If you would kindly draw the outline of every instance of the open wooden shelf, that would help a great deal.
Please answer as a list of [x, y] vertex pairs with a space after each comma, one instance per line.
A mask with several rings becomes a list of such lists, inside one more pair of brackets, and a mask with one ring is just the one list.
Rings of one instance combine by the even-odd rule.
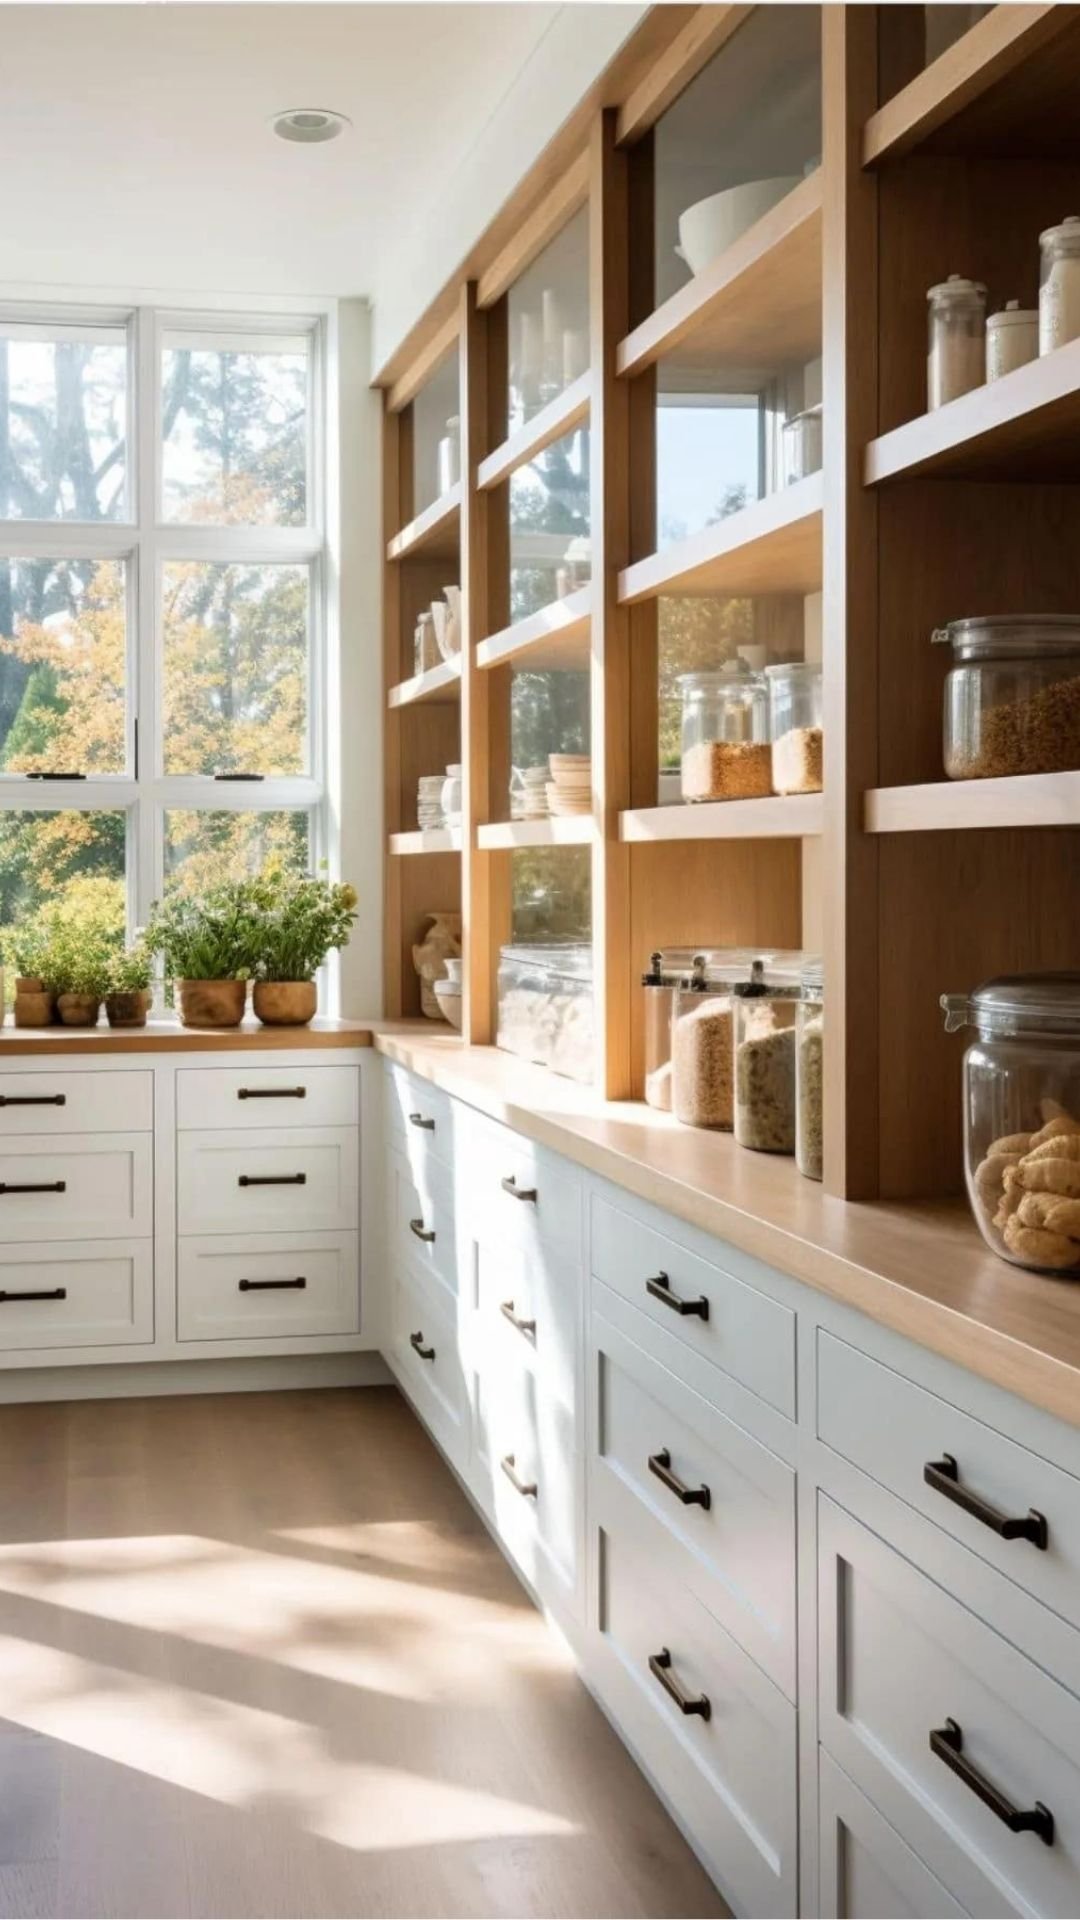
[[[880, 108], [865, 122], [862, 146], [863, 165], [868, 167], [896, 158], [927, 142], [966, 149], [994, 136], [995, 143], [1025, 130], [1027, 151], [1039, 143], [1039, 125], [1048, 151], [1061, 146], [1062, 127], [1054, 130], [1048, 97], [1040, 112], [1039, 101], [1044, 76], [1052, 88], [1058, 59], [1052, 42], [1076, 27], [1075, 10], [1067, 6], [998, 4]], [[1022, 84], [1010, 102], [995, 96], [1002, 82], [1015, 73]]]
[[679, 805], [624, 811], [620, 816], [620, 838], [625, 842], [641, 842], [757, 838], [819, 837], [823, 826], [823, 795], [812, 794]]
[[388, 705], [392, 710], [424, 702], [451, 702], [460, 698], [461, 662], [458, 658], [398, 684], [390, 689], [388, 695]]
[[868, 790], [864, 804], [864, 826], [867, 833], [886, 833], [1052, 826], [1080, 828], [1080, 771], [977, 780], [953, 781]]
[[638, 374], [662, 358], [680, 365], [763, 367], [808, 360], [821, 351], [822, 313], [822, 180], [820, 168], [790, 192], [718, 258], [673, 295], [619, 344], [616, 367], [621, 375]]
[[480, 825], [476, 831], [480, 849], [493, 850], [556, 846], [577, 846], [590, 844], [593, 838], [593, 819], [591, 814], [526, 821], [511, 821]]
[[591, 394], [591, 376], [587, 371], [552, 400], [489, 455], [480, 461], [477, 471], [477, 483], [480, 489], [489, 489], [505, 481], [513, 472], [533, 459], [547, 447], [585, 422], [589, 417]]
[[865, 484], [874, 485], [894, 478], [936, 475], [980, 480], [1002, 478], [1055, 481], [1080, 479], [1080, 340], [1075, 340], [995, 381], [976, 389], [871, 441], [866, 449], [864, 467]]
[[662, 595], [722, 593], [736, 595], [815, 592], [822, 584], [823, 475], [818, 473], [759, 501], [660, 552], [632, 564], [619, 574], [619, 601], [630, 604]]
[[389, 834], [389, 852], [396, 856], [408, 856], [442, 854], [460, 851], [462, 844], [462, 830], [458, 828], [428, 829], [415, 830]]
[[433, 559], [455, 557], [459, 550], [459, 521], [462, 493], [459, 482], [399, 531], [388, 543], [387, 554], [388, 561], [400, 561], [419, 555]]
[[589, 635], [593, 590], [590, 584], [542, 608], [532, 615], [483, 640], [477, 648], [477, 664], [482, 668], [510, 665], [532, 671], [587, 667], [589, 658]]

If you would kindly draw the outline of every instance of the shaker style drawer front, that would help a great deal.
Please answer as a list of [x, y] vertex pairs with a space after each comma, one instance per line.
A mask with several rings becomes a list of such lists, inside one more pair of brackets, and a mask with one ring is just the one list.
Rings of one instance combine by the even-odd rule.
[[822, 1496], [819, 1533], [820, 1735], [825, 1746], [950, 1892], [970, 1912], [981, 1915], [1022, 1912], [1064, 1917], [1080, 1913], [1080, 1701], [867, 1529]]
[[356, 1128], [336, 1129], [305, 1129], [285, 1138], [281, 1129], [261, 1130], [244, 1135], [233, 1131], [181, 1133], [177, 1138], [179, 1234], [223, 1234], [235, 1231], [307, 1230], [346, 1231], [358, 1226], [359, 1137]]
[[400, 1277], [395, 1285], [392, 1315], [392, 1350], [395, 1367], [405, 1391], [416, 1410], [458, 1470], [465, 1469], [467, 1389], [458, 1346], [457, 1329], [452, 1313], [435, 1304], [430, 1287]]
[[154, 1338], [152, 1241], [125, 1242], [100, 1241], [90, 1251], [73, 1247], [67, 1254], [50, 1245], [31, 1245], [16, 1253], [7, 1248], [0, 1260], [0, 1352], [151, 1343]]
[[468, 1112], [459, 1135], [456, 1171], [465, 1224], [474, 1223], [478, 1234], [527, 1251], [544, 1249], [580, 1266], [582, 1255], [582, 1185], [569, 1165], [498, 1124]]
[[550, 1573], [554, 1574], [565, 1602], [577, 1586], [580, 1492], [582, 1461], [574, 1407], [549, 1394], [537, 1374], [524, 1366], [504, 1364], [476, 1377], [475, 1394], [476, 1430], [475, 1445], [481, 1483], [480, 1497], [493, 1518], [498, 1534], [534, 1588], [545, 1597], [551, 1597]]
[[0, 1143], [0, 1242], [136, 1238], [152, 1234], [152, 1135], [138, 1134], [71, 1136], [59, 1142], [38, 1136]]
[[593, 1315], [593, 1340], [597, 1366], [599, 1499], [612, 1480], [611, 1493], [632, 1496], [633, 1505], [619, 1507], [642, 1540], [656, 1526], [676, 1545], [686, 1583], [754, 1659], [794, 1698], [796, 1653], [795, 1472], [769, 1450], [643, 1353], [598, 1314]]
[[820, 1902], [817, 1911], [822, 1920], [952, 1920], [967, 1913], [825, 1752], [819, 1748]]
[[671, 1799], [709, 1861], [726, 1898], [739, 1914], [785, 1916], [795, 1913], [797, 1891], [796, 1714], [792, 1706], [690, 1594], [670, 1581], [656, 1582], [649, 1561], [619, 1537], [602, 1532], [599, 1543], [599, 1625], [612, 1661], [604, 1665], [612, 1684], [600, 1686], [628, 1739]]
[[592, 1273], [662, 1327], [790, 1419], [795, 1415], [795, 1313], [597, 1195], [592, 1200], [591, 1253]]
[[530, 1254], [486, 1239], [473, 1242], [477, 1310], [472, 1335], [479, 1370], [488, 1371], [508, 1365], [528, 1365], [543, 1379], [545, 1390], [568, 1405], [577, 1398], [577, 1362], [581, 1280], [578, 1269], [542, 1252]]
[[357, 1233], [339, 1234], [253, 1235], [182, 1239], [179, 1245], [177, 1288], [177, 1333], [180, 1341], [249, 1340], [351, 1334], [359, 1328], [359, 1258]]
[[1002, 1434], [820, 1329], [817, 1356], [819, 1438], [1076, 1626], [1080, 1626], [1080, 1480]]
[[402, 1068], [388, 1063], [385, 1070], [385, 1106], [389, 1134], [394, 1147], [404, 1152], [411, 1162], [416, 1154], [425, 1159], [433, 1155], [449, 1167], [453, 1159], [452, 1135], [453, 1131], [452, 1106], [449, 1096], [428, 1082], [409, 1074]]
[[281, 1067], [182, 1069], [177, 1072], [177, 1124], [180, 1129], [226, 1129], [267, 1130], [272, 1128], [349, 1127], [359, 1124], [359, 1070], [354, 1066], [300, 1067], [287, 1063]]
[[459, 1255], [452, 1183], [448, 1172], [433, 1161], [421, 1170], [413, 1169], [397, 1154], [390, 1160], [390, 1238], [396, 1264], [420, 1270], [452, 1296], [458, 1292]]
[[123, 1132], [149, 1132], [153, 1126], [153, 1074], [149, 1071], [49, 1071], [35, 1072], [0, 1072], [0, 1139], [29, 1135], [48, 1136], [78, 1133]]

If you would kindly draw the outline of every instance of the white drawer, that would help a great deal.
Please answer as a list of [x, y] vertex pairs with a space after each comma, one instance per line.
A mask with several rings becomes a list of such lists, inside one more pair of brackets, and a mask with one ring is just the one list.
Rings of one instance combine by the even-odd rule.
[[59, 1255], [54, 1245], [39, 1244], [0, 1253], [0, 1352], [151, 1343], [153, 1339], [153, 1276], [152, 1241], [130, 1242], [101, 1241], [89, 1252], [74, 1249]]
[[357, 1129], [312, 1129], [284, 1138], [282, 1130], [186, 1132], [177, 1136], [179, 1234], [222, 1234], [239, 1231], [346, 1231], [358, 1224], [359, 1138]]
[[31, 1134], [43, 1137], [75, 1133], [152, 1131], [153, 1124], [153, 1074], [149, 1071], [48, 1071], [0, 1073], [0, 1138]]
[[591, 1337], [597, 1371], [597, 1496], [652, 1558], [665, 1551], [680, 1577], [741, 1644], [793, 1699], [796, 1686], [795, 1474], [789, 1466], [633, 1344], [621, 1331], [594, 1312]]
[[474, 1227], [478, 1238], [500, 1242], [529, 1252], [545, 1249], [580, 1265], [582, 1260], [582, 1182], [570, 1164], [508, 1129], [474, 1113], [463, 1110], [458, 1136], [456, 1175], [462, 1223]]
[[[1075, 1625], [1080, 1627], [1080, 1480], [845, 1343], [819, 1329], [817, 1360], [818, 1434], [823, 1441]], [[1026, 1523], [1044, 1548], [1022, 1534], [1006, 1539], [995, 1530], [1004, 1518]], [[952, 1496], [960, 1496], [975, 1509], [967, 1512]]]
[[464, 1472], [468, 1454], [467, 1391], [454, 1318], [440, 1300], [437, 1304], [429, 1286], [408, 1277], [398, 1277], [394, 1289], [392, 1320], [392, 1357], [400, 1383], [414, 1407], [453, 1464]]
[[819, 1748], [820, 1901], [816, 1910], [822, 1920], [952, 1920], [966, 1912], [826, 1753]]
[[181, 1129], [349, 1127], [359, 1124], [359, 1070], [354, 1066], [299, 1067], [285, 1062], [281, 1067], [182, 1069], [177, 1074], [177, 1125]]
[[795, 1415], [795, 1313], [596, 1194], [591, 1202], [591, 1272], [654, 1321], [790, 1419]]
[[542, 1376], [546, 1391], [570, 1406], [576, 1402], [582, 1277], [576, 1269], [542, 1252], [529, 1254], [486, 1241], [473, 1243], [471, 1271], [475, 1281], [474, 1357], [479, 1372], [509, 1365], [529, 1365]]
[[598, 1665], [599, 1686], [631, 1746], [664, 1789], [707, 1860], [721, 1890], [738, 1914], [787, 1917], [795, 1913], [797, 1893], [796, 1710], [690, 1593], [671, 1582], [658, 1583], [649, 1561], [618, 1536], [600, 1533], [599, 1628], [609, 1657]]
[[453, 1161], [453, 1107], [448, 1095], [430, 1083], [410, 1074], [399, 1066], [387, 1063], [385, 1069], [385, 1107], [389, 1135], [394, 1146], [403, 1151], [411, 1161], [415, 1155], [424, 1158], [432, 1154], [449, 1167]]
[[21, 1241], [140, 1238], [152, 1233], [152, 1134], [74, 1135], [60, 1141], [38, 1136], [0, 1143], [0, 1243]]
[[460, 1257], [451, 1176], [434, 1159], [421, 1169], [411, 1168], [401, 1156], [393, 1155], [389, 1166], [391, 1249], [395, 1264], [421, 1270], [452, 1297], [458, 1293]]
[[179, 1242], [177, 1289], [177, 1331], [180, 1341], [247, 1340], [349, 1334], [359, 1331], [359, 1237], [357, 1233], [331, 1234], [314, 1233], [187, 1238]]
[[504, 1545], [542, 1598], [575, 1608], [578, 1585], [580, 1518], [583, 1501], [582, 1453], [575, 1408], [545, 1388], [543, 1377], [527, 1365], [504, 1362], [475, 1376], [475, 1453], [480, 1496]]
[[[1024, 1913], [1066, 1917], [1080, 1913], [1080, 1702], [935, 1583], [823, 1496], [819, 1525], [820, 1733], [824, 1744], [929, 1868], [970, 1912], [981, 1915]], [[1048, 1809], [1054, 1820], [1050, 1845], [1035, 1831], [1014, 1832], [981, 1796], [988, 1791], [1024, 1813]]]

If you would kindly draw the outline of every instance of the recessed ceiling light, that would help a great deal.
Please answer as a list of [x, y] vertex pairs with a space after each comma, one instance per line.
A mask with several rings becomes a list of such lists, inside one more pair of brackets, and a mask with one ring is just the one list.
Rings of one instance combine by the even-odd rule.
[[333, 110], [318, 108], [298, 108], [284, 111], [272, 117], [272, 128], [278, 136], [287, 141], [310, 144], [327, 142], [337, 137], [351, 122], [347, 116]]

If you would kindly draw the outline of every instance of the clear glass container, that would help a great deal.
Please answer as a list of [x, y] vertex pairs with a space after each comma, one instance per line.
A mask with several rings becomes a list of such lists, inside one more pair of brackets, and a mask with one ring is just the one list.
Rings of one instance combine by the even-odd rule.
[[814, 407], [794, 415], [784, 422], [781, 435], [781, 456], [783, 486], [791, 485], [819, 471], [823, 463], [823, 425], [821, 407]]
[[946, 678], [944, 705], [944, 766], [950, 779], [967, 779], [1080, 769], [1080, 616], [1047, 616], [990, 616], [956, 621], [934, 632], [934, 642], [952, 644], [954, 662]]
[[[669, 1040], [671, 1056], [671, 1109], [682, 1125], [730, 1131], [733, 1124], [733, 1054], [732, 991], [735, 981], [749, 979], [756, 956], [752, 950], [715, 950], [690, 957], [690, 966], [672, 972], [669, 1000], [670, 1009]], [[689, 956], [672, 954], [664, 957], [673, 962]]]
[[795, 1157], [800, 1172], [806, 1177], [820, 1181], [823, 1176], [823, 976], [820, 956], [806, 959], [801, 972], [800, 995], [796, 1009], [796, 1102]]
[[823, 783], [822, 673], [820, 664], [791, 662], [766, 667], [770, 709], [771, 763], [772, 788], [778, 795], [821, 792]]
[[682, 702], [682, 796], [689, 803], [768, 795], [771, 790], [771, 757], [769, 743], [768, 695], [765, 677], [739, 661], [731, 661], [717, 671], [691, 673], [680, 676], [677, 684]]
[[446, 778], [443, 784], [441, 794], [441, 806], [446, 825], [450, 827], [460, 826], [462, 818], [463, 794], [460, 764], [450, 764], [446, 770]]
[[802, 955], [768, 963], [756, 961], [750, 979], [734, 986], [734, 1133], [740, 1145], [759, 1151], [794, 1155], [796, 1142], [796, 1013], [799, 1002]]
[[1039, 347], [1040, 354], [1046, 354], [1080, 335], [1080, 216], [1069, 215], [1058, 225], [1040, 233]]
[[971, 1026], [978, 1033], [963, 1058], [963, 1113], [965, 1174], [968, 1197], [978, 1228], [989, 1246], [1006, 1260], [1032, 1270], [1080, 1277], [1080, 972], [1023, 975], [990, 980], [970, 995], [942, 995], [948, 1032]]
[[985, 379], [986, 286], [953, 273], [946, 281], [928, 289], [928, 408], [932, 410], [982, 385]]
[[668, 949], [651, 954], [648, 971], [641, 976], [644, 1000], [644, 1096], [647, 1103], [658, 1111], [671, 1111], [673, 1104], [672, 1026], [674, 998], [678, 982], [692, 975], [696, 958], [703, 962], [705, 956], [696, 956], [691, 949]]
[[497, 1046], [524, 1059], [581, 1082], [591, 1082], [595, 1066], [593, 959], [591, 945], [572, 943], [502, 947], [498, 972]]

